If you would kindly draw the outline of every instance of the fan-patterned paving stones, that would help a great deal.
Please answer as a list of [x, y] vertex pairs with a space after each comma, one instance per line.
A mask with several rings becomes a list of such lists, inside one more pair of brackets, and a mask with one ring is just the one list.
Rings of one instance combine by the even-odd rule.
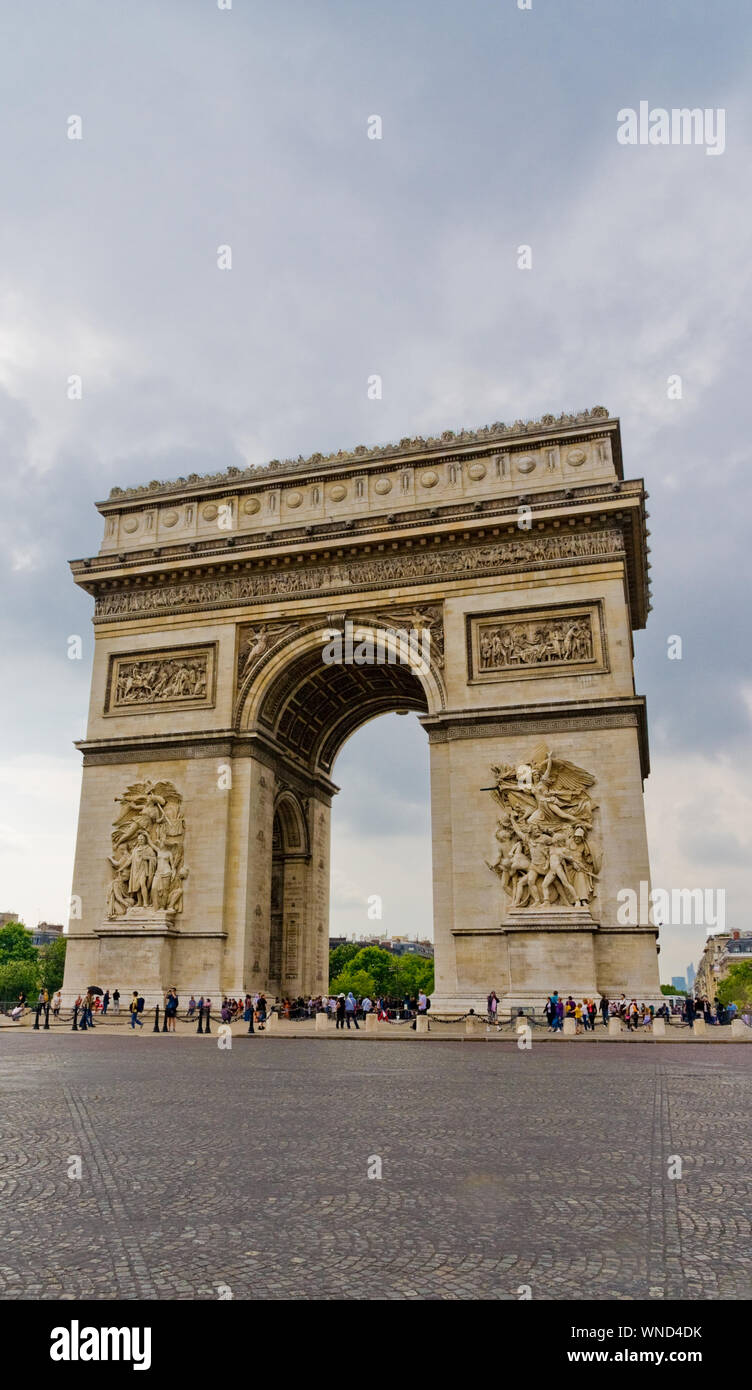
[[[0, 1054], [0, 1298], [131, 1298], [212, 1299], [227, 1285], [236, 1299], [518, 1299], [527, 1284], [534, 1299], [747, 1299], [752, 1291], [751, 1168], [744, 1149], [750, 1102], [750, 1053], [732, 1044], [709, 1055], [675, 1044], [657, 1048], [594, 1042], [585, 1050], [455, 1041], [432, 1045], [236, 1037], [227, 1052], [211, 1037], [3, 1033]], [[668, 1178], [670, 1156], [682, 1157], [682, 1178]], [[383, 1176], [368, 1179], [376, 1156]], [[68, 1176], [78, 1156], [82, 1176]]]

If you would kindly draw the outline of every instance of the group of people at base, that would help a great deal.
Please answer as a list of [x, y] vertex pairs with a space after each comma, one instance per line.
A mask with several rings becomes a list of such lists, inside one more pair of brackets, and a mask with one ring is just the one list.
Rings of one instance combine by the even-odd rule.
[[688, 995], [682, 1002], [679, 1010], [685, 1022], [692, 1028], [697, 1018], [702, 1018], [706, 1024], [725, 1026], [729, 1025], [736, 1017], [741, 1017], [748, 1027], [752, 1022], [749, 1012], [741, 1013], [737, 1005], [732, 1002], [726, 1005], [722, 1004], [719, 998], [715, 996], [712, 1007], [709, 999], [705, 996], [692, 998]]
[[636, 1031], [641, 1027], [650, 1029], [656, 1014], [668, 1016], [668, 1007], [662, 1006], [656, 1011], [653, 1005], [643, 1003], [639, 1004], [636, 999], [627, 1000], [624, 994], [615, 1002], [602, 995], [597, 1005], [594, 999], [587, 997], [578, 1002], [570, 995], [565, 999], [555, 990], [546, 1002], [545, 1011], [549, 1032], [563, 1031], [564, 1018], [574, 1018], [576, 1034], [595, 1030], [599, 1013], [604, 1027], [612, 1017], [619, 1018], [629, 1030]]
[[740, 1013], [736, 1004], [723, 1005], [717, 997], [712, 1008], [707, 998], [699, 999], [685, 998], [679, 1008], [669, 1007], [668, 999], [657, 1007], [648, 1003], [638, 1003], [635, 997], [628, 1001], [623, 992], [618, 1000], [610, 1000], [603, 995], [597, 1005], [593, 999], [586, 998], [581, 1002], [575, 1001], [571, 995], [564, 1000], [556, 990], [547, 1000], [545, 1011], [549, 1032], [563, 1031], [564, 1018], [573, 1017], [575, 1021], [575, 1033], [594, 1031], [599, 1013], [605, 1027], [610, 1018], [618, 1018], [627, 1029], [635, 1032], [642, 1028], [650, 1030], [655, 1016], [667, 1020], [678, 1013], [691, 1028], [696, 1018], [701, 1016], [708, 1024], [727, 1025]]

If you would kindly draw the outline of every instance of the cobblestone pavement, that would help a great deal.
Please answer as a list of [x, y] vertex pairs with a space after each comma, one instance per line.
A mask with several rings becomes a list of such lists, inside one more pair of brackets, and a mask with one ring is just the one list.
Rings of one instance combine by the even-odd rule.
[[[228, 1297], [278, 1299], [519, 1299], [526, 1284], [533, 1299], [748, 1298], [752, 1292], [751, 1167], [748, 1151], [751, 1055], [742, 1044], [713, 1049], [592, 1042], [587, 1050], [456, 1041], [430, 1047], [341, 1040], [235, 1038], [231, 1051], [220, 1051], [215, 1038], [4, 1031], [0, 1040], [0, 1297], [13, 1299], [146, 1298], [207, 1299]], [[679, 1156], [682, 1178], [667, 1176]], [[379, 1158], [383, 1177], [369, 1177]]]

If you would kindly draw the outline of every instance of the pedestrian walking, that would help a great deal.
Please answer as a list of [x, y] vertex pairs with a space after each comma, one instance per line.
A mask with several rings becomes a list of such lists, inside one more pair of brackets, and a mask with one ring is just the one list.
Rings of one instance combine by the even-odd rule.
[[350, 1028], [351, 1021], [354, 1023], [355, 1029], [359, 1031], [359, 1026], [357, 1020], [357, 1005], [353, 992], [349, 991], [345, 1001], [345, 1013], [348, 1031]]
[[179, 1000], [175, 986], [168, 991], [165, 1006], [166, 1023], [168, 1032], [176, 1033], [176, 1019]]
[[132, 998], [129, 1007], [131, 1023], [131, 1027], [134, 1031], [137, 1026], [143, 1029], [143, 1023], [139, 1016], [139, 997], [137, 991], [134, 990]]
[[103, 1017], [106, 1016], [110, 1001], [110, 993], [108, 988], [103, 996], [102, 1005], [102, 1011]]
[[344, 1029], [345, 1023], [346, 1003], [344, 994], [340, 994], [337, 998], [336, 1003], [336, 1029]]

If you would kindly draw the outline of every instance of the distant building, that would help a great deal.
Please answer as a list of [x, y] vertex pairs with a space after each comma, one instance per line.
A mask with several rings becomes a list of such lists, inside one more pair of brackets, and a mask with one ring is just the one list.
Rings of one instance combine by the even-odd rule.
[[12, 923], [15, 923], [19, 921], [18, 914], [14, 912], [2, 912], [0, 915], [0, 928]]
[[687, 992], [687, 982], [684, 976], [674, 976], [671, 981], [672, 987], [676, 990], [682, 992]]
[[396, 937], [384, 939], [379, 943], [381, 947], [397, 956], [415, 955], [428, 959], [434, 959], [434, 947], [433, 942], [426, 940], [411, 940], [407, 938]]
[[48, 945], [60, 938], [63, 934], [64, 929], [62, 924], [50, 924], [45, 922], [41, 922], [34, 928], [26, 928], [31, 932], [33, 945], [38, 946]]
[[693, 990], [696, 977], [696, 973], [694, 965], [690, 963], [687, 967], [686, 972], [687, 987], [689, 991]]
[[752, 934], [737, 930], [729, 932], [718, 933], [708, 937], [697, 970], [695, 982], [695, 993], [702, 997], [714, 998], [718, 985], [728, 974], [731, 965], [737, 961], [752, 960]]
[[432, 941], [412, 939], [405, 937], [388, 937], [384, 936], [363, 938], [353, 937], [329, 937], [329, 951], [333, 950], [342, 945], [355, 944], [360, 948], [374, 946], [387, 951], [397, 956], [415, 955], [428, 959], [434, 959], [434, 945]]

